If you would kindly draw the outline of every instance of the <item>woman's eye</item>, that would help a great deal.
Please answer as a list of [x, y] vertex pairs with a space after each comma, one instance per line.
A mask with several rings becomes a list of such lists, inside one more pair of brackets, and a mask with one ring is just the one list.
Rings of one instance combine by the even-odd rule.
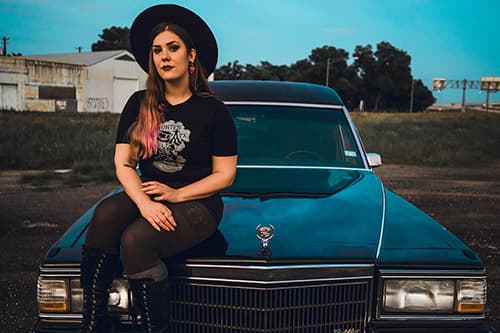
[[173, 45], [169, 46], [169, 51], [175, 52], [176, 51], [180, 48], [179, 47], [178, 45]]
[[162, 48], [154, 48], [153, 51], [154, 54], [160, 54], [162, 50], [160, 49]]

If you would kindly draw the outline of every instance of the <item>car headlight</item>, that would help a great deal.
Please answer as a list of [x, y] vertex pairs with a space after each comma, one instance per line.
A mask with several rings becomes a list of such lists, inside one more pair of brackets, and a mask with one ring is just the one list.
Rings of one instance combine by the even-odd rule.
[[387, 279], [383, 283], [383, 290], [382, 305], [383, 311], [393, 313], [397, 312], [402, 313], [456, 313], [460, 314], [469, 313], [479, 313], [484, 312], [486, 300], [486, 279]]
[[450, 280], [386, 280], [384, 284], [384, 300], [383, 302], [384, 310], [392, 312], [396, 311], [413, 312], [449, 312], [453, 311], [454, 299], [454, 281]]
[[[81, 313], [83, 309], [83, 289], [81, 288], [79, 278], [72, 278], [70, 279], [41, 276], [38, 278], [37, 291], [37, 299], [40, 312], [62, 312]], [[128, 308], [129, 303], [128, 290], [129, 288], [127, 280], [114, 280], [109, 290], [108, 309], [111, 311], [126, 312]]]
[[37, 300], [39, 307], [40, 311], [55, 312], [66, 312], [68, 309], [68, 296], [69, 292], [67, 282], [67, 280], [63, 279], [49, 278], [39, 277], [37, 285]]

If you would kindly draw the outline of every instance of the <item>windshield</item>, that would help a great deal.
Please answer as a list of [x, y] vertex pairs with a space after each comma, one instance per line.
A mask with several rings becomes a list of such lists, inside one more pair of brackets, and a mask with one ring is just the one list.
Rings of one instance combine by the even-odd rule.
[[364, 167], [351, 130], [341, 109], [285, 106], [267, 106], [227, 105], [232, 114], [238, 131], [238, 165], [258, 165], [299, 166], [345, 167], [363, 168]]

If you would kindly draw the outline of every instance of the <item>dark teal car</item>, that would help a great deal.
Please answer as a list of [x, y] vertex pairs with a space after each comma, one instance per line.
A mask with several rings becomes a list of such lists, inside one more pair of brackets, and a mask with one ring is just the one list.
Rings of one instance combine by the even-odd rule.
[[[328, 87], [300, 83], [238, 81], [211, 82], [213, 89], [231, 111], [238, 130], [239, 144], [239, 163], [236, 181], [224, 194], [224, 216], [218, 231], [204, 243], [167, 261], [171, 275], [171, 332], [277, 333], [294, 332], [308, 333], [419, 332], [488, 332], [484, 314], [486, 299], [486, 271], [480, 259], [456, 237], [426, 214], [386, 188], [371, 169], [381, 164], [380, 155], [365, 153], [360, 138], [347, 110], [338, 95]], [[42, 261], [38, 283], [39, 318], [32, 332], [73, 332], [78, 330], [82, 306], [82, 291], [79, 284], [80, 251], [92, 212], [92, 207], [54, 244]], [[122, 332], [135, 330], [130, 312], [132, 300], [125, 278], [117, 276], [110, 291], [109, 307]]]

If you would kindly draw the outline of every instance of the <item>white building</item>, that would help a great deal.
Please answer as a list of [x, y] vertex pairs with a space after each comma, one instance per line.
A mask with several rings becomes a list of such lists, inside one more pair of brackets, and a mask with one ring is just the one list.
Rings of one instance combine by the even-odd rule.
[[67, 111], [90, 112], [109, 112], [120, 113], [129, 96], [135, 91], [144, 87], [147, 76], [135, 61], [132, 54], [124, 49], [115, 51], [106, 51], [62, 54], [38, 55], [19, 57], [0, 57], [0, 109], [12, 109], [20, 111]]

